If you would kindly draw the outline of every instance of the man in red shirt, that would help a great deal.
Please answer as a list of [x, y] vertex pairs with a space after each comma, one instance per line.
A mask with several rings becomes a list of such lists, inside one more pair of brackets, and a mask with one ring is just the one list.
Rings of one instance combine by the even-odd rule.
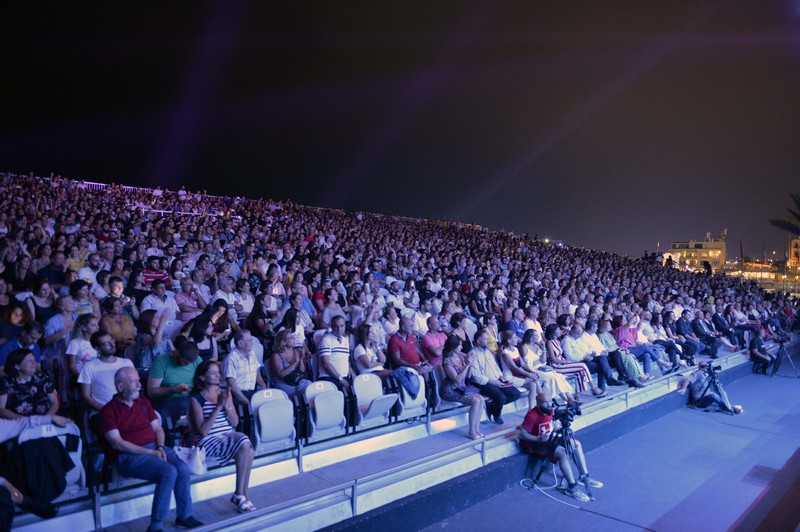
[[175, 495], [177, 510], [176, 525], [183, 528], [195, 528], [203, 524], [192, 516], [191, 481], [187, 466], [179, 459], [172, 449], [164, 446], [165, 434], [149, 400], [140, 395], [141, 386], [137, 371], [129, 366], [118, 370], [115, 375], [115, 383], [118, 393], [100, 410], [101, 432], [112, 448], [112, 455], [121, 474], [128, 477], [145, 479], [156, 483], [151, 512], [151, 523], [146, 531], [151, 532], [163, 530], [163, 521], [169, 510], [171, 492]]
[[166, 283], [170, 283], [171, 279], [168, 272], [160, 268], [160, 258], [157, 256], [150, 256], [147, 260], [146, 268], [142, 271], [144, 278], [144, 284], [149, 288], [150, 288], [154, 280], [158, 279], [162, 280]]
[[[536, 406], [527, 413], [518, 431], [521, 445], [532, 457], [542, 459], [548, 456], [552, 463], [558, 464], [561, 471], [568, 484], [566, 493], [572, 497], [583, 502], [589, 501], [589, 497], [578, 488], [570, 462], [569, 458], [563, 446], [558, 445], [550, 441], [551, 434], [561, 425], [553, 419], [553, 408], [549, 397], [542, 392], [536, 395]], [[578, 440], [573, 440], [577, 457], [580, 475], [580, 483], [595, 488], [601, 488], [604, 484], [593, 479], [589, 475], [581, 445]]]
[[389, 339], [388, 346], [388, 352], [394, 368], [398, 368], [404, 366], [413, 368], [418, 374], [423, 375], [428, 373], [432, 370], [432, 366], [427, 363], [420, 351], [415, 337], [412, 331], [413, 324], [411, 319], [405, 317], [400, 319], [399, 331]]

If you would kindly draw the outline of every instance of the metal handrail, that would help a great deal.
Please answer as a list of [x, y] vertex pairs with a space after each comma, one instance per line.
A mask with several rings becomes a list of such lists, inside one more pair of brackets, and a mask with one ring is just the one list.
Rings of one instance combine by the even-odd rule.
[[330, 495], [340, 492], [344, 492], [349, 489], [352, 491], [357, 481], [353, 480], [338, 484], [325, 489], [277, 503], [249, 512], [240, 514], [225, 520], [194, 529], [199, 532], [213, 531], [225, 526], [229, 526], [246, 521], [250, 521], [256, 518], [265, 516], [280, 510], [315, 500]]
[[263, 517], [278, 511], [328, 496], [337, 493], [344, 493], [350, 489], [350, 503], [352, 515], [357, 516], [357, 498], [364, 493], [359, 490], [364, 489], [364, 485], [402, 472], [439, 459], [457, 452], [472, 448], [477, 444], [481, 444], [481, 452], [484, 452], [487, 441], [499, 439], [517, 430], [515, 428], [509, 428], [492, 434], [439, 452], [384, 471], [338, 484], [310, 494], [300, 496], [250, 512], [232, 517], [223, 521], [196, 529], [200, 532], [210, 531]]

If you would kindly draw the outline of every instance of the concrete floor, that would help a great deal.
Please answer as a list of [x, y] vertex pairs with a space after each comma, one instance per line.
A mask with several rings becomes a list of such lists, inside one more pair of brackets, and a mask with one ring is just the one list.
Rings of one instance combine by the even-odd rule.
[[[800, 486], [800, 440], [800, 379], [780, 376], [770, 377], [751, 375], [726, 387], [732, 403], [744, 405], [744, 413], [736, 417], [686, 408], [667, 415], [589, 453], [587, 458], [592, 475], [605, 483], [604, 488], [595, 490], [596, 501], [581, 503], [555, 490], [546, 490], [546, 494], [517, 487], [486, 500], [426, 529], [479, 530], [513, 529], [618, 531], [631, 530], [685, 531], [754, 530], [765, 518], [774, 520], [769, 530], [796, 530], [800, 522], [797, 490]], [[552, 474], [545, 474], [542, 484], [554, 484]], [[778, 503], [784, 495], [789, 502]]]

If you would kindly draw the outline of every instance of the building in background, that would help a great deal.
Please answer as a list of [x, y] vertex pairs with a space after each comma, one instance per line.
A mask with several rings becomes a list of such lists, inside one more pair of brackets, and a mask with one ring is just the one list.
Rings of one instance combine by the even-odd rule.
[[705, 238], [700, 241], [692, 240], [672, 243], [669, 249], [664, 255], [665, 259], [671, 257], [675, 267], [691, 270], [704, 270], [704, 263], [708, 262], [713, 271], [719, 271], [725, 263], [727, 258], [726, 242], [727, 228], [718, 237], [712, 238], [711, 232], [707, 232]]
[[789, 243], [787, 262], [788, 268], [792, 269], [800, 267], [800, 237], [791, 239]]

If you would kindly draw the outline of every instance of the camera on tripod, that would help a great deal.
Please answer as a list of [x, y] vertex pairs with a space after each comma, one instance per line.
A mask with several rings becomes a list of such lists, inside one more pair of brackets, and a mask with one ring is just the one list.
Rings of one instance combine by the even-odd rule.
[[709, 363], [705, 366], [705, 370], [708, 375], [712, 377], [716, 376], [716, 372], [722, 370], [722, 366], [719, 365], [715, 366], [714, 365]]
[[582, 412], [579, 404], [569, 404], [561, 402], [554, 398], [552, 402], [554, 408], [553, 415], [554, 419], [561, 422], [562, 427], [569, 427], [575, 416], [581, 416]]

